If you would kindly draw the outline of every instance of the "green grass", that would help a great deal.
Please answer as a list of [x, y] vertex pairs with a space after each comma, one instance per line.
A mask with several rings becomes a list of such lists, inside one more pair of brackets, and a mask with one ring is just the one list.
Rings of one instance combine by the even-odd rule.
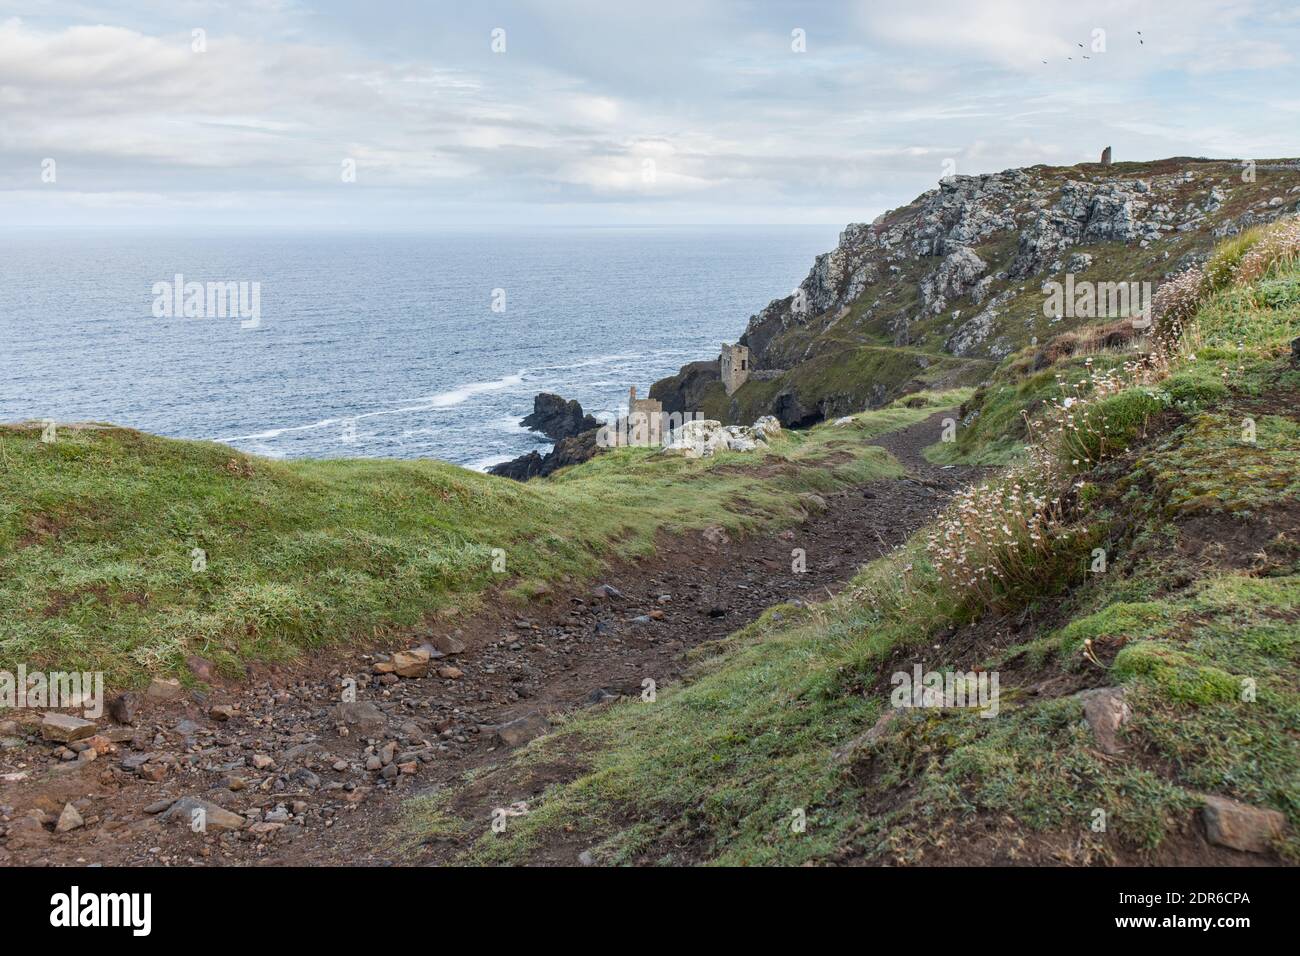
[[[450, 617], [472, 610], [492, 588], [521, 600], [555, 582], [594, 574], [610, 557], [650, 552], [655, 534], [718, 524], [739, 532], [794, 520], [801, 491], [826, 491], [899, 472], [895, 462], [866, 438], [926, 417], [931, 409], [901, 407], [874, 412], [852, 436], [829, 428], [782, 435], [767, 452], [692, 461], [625, 448], [539, 482], [521, 484], [432, 461], [352, 460], [281, 462], [246, 456], [217, 444], [168, 440], [118, 428], [60, 429], [54, 443], [42, 443], [39, 428], [0, 428], [0, 665], [105, 671], [110, 683], [130, 684], [154, 673], [183, 673], [186, 654], [204, 655], [233, 676], [249, 659], [283, 659], [332, 642], [379, 637], [386, 630], [414, 627], [435, 613]], [[196, 548], [207, 556], [204, 570], [194, 570]]]

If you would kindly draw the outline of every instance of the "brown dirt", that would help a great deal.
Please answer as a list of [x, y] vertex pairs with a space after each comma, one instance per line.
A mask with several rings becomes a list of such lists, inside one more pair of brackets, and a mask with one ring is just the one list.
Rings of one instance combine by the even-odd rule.
[[[920, 453], [939, 436], [941, 412], [928, 420], [876, 439], [910, 472], [906, 478], [882, 480], [824, 498], [825, 511], [810, 500], [803, 522], [785, 531], [731, 539], [717, 530], [674, 536], [660, 534], [653, 557], [612, 565], [599, 582], [622, 596], [598, 596], [589, 584], [546, 593], [522, 612], [498, 603], [460, 624], [454, 634], [466, 649], [432, 664], [456, 666], [461, 676], [405, 678], [370, 673], [383, 654], [370, 647], [321, 655], [287, 666], [251, 668], [248, 680], [231, 684], [214, 677], [208, 691], [168, 702], [146, 702], [131, 726], [117, 726], [105, 715], [98, 723], [115, 747], [92, 761], [59, 759], [59, 745], [39, 740], [33, 724], [0, 748], [0, 774], [24, 774], [24, 778], [0, 783], [0, 865], [185, 865], [189, 864], [382, 865], [418, 862], [401, 844], [399, 812], [410, 797], [496, 763], [509, 750], [494, 740], [494, 727], [532, 712], [548, 715], [580, 708], [592, 692], [638, 693], [647, 676], [661, 686], [682, 676], [685, 651], [738, 630], [774, 603], [817, 600], [847, 581], [862, 564], [904, 542], [974, 470], [931, 465]], [[188, 827], [161, 823], [145, 807], [192, 795], [253, 818], [283, 806], [290, 814], [235, 833], [192, 834]], [[340, 733], [333, 711], [345, 679], [357, 681], [357, 699], [378, 705], [388, 725], [370, 741]], [[364, 764], [390, 742], [409, 772], [387, 780]], [[75, 802], [87, 826], [65, 833], [51, 831], [65, 802]], [[404, 646], [449, 634], [450, 626], [435, 622], [427, 632], [410, 635]], [[233, 704], [238, 712], [224, 723], [207, 713], [212, 704]], [[792, 572], [791, 549], [806, 550], [807, 573]], [[151, 781], [134, 766], [140, 762], [162, 779]], [[271, 765], [255, 770], [254, 757], [270, 757]]]

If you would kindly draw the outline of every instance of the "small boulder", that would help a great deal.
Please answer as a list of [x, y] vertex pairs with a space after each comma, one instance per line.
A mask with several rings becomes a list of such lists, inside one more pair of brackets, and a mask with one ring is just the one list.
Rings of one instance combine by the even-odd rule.
[[356, 701], [337, 704], [334, 713], [336, 723], [355, 731], [363, 736], [373, 736], [382, 732], [387, 725], [387, 719], [383, 712], [373, 703], [368, 701]]
[[85, 822], [79, 811], [70, 803], [66, 803], [55, 826], [56, 832], [64, 833], [84, 826]]
[[426, 643], [431, 645], [432, 650], [444, 655], [452, 656], [465, 652], [466, 646], [463, 641], [452, 635], [431, 635]]
[[1083, 703], [1085, 720], [1092, 730], [1099, 748], [1104, 753], [1111, 755], [1121, 753], [1124, 749], [1117, 737], [1117, 731], [1130, 718], [1130, 710], [1124, 699], [1124, 689], [1119, 687], [1089, 689], [1075, 696]]
[[178, 699], [184, 692], [179, 680], [172, 678], [154, 677], [145, 693], [146, 698], [163, 701]]
[[428, 670], [431, 656], [427, 650], [415, 649], [404, 651], [400, 651], [394, 654], [392, 660], [393, 669], [398, 676], [406, 678], [421, 678], [425, 676]]
[[665, 450], [670, 453], [679, 454], [687, 458], [707, 458], [728, 447], [728, 439], [719, 420], [694, 420], [685, 423], [674, 432], [675, 439]]
[[550, 722], [539, 712], [534, 711], [499, 726], [495, 731], [494, 739], [498, 744], [512, 748], [520, 746], [548, 732], [551, 727]]
[[1286, 825], [1286, 817], [1276, 810], [1255, 807], [1226, 798], [1207, 794], [1202, 812], [1208, 839], [1212, 843], [1245, 852], [1263, 853], [1270, 850], [1274, 842], [1283, 835]]
[[66, 743], [91, 737], [96, 734], [96, 724], [92, 721], [73, 716], [50, 712], [45, 714], [41, 726], [42, 737], [47, 740]]
[[[196, 820], [201, 821], [202, 828], [209, 831], [216, 830], [237, 830], [243, 828], [246, 822], [245, 818], [208, 801], [195, 797], [184, 797], [175, 801], [158, 819], [177, 825], [192, 828]], [[195, 810], [202, 811], [202, 816], [196, 818]]]

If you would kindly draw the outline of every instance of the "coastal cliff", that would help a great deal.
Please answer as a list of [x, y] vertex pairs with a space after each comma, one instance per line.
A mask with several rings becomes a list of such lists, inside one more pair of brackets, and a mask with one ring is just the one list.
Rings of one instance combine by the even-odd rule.
[[818, 257], [797, 289], [751, 316], [739, 343], [748, 347], [753, 369], [748, 381], [728, 396], [721, 385], [716, 361], [698, 361], [655, 383], [650, 392], [668, 411], [697, 412], [730, 424], [772, 413], [786, 427], [799, 427], [885, 404], [912, 391], [978, 384], [1012, 352], [1106, 316], [1046, 314], [1044, 285], [1073, 278], [1094, 283], [1159, 282], [1206, 258], [1217, 241], [1295, 212], [1300, 205], [1300, 162], [1291, 159], [1251, 161], [1172, 158], [1153, 162], [1014, 169], [990, 175], [948, 177], [906, 206], [886, 212], [871, 223], [846, 225], [836, 248]]

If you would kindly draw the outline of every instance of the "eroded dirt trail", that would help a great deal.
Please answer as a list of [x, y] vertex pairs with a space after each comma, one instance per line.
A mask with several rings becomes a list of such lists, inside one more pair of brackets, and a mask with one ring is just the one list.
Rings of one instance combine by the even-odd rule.
[[[398, 677], [386, 652], [339, 651], [290, 668], [264, 669], [239, 685], [214, 682], [209, 693], [170, 701], [142, 700], [130, 724], [100, 718], [98, 736], [64, 746], [41, 739], [38, 713], [17, 727], [0, 725], [0, 864], [382, 864], [407, 862], [399, 844], [399, 812], [405, 799], [495, 761], [544, 725], [548, 716], [588, 705], [608, 695], [639, 694], [647, 677], [662, 686], [680, 677], [687, 649], [728, 635], [777, 602], [823, 599], [867, 561], [901, 543], [935, 513], [945, 498], [971, 477], [971, 470], [930, 465], [920, 453], [939, 436], [941, 414], [876, 440], [908, 469], [909, 477], [875, 481], [856, 489], [805, 501], [806, 521], [782, 532], [731, 540], [717, 528], [682, 536], [662, 535], [654, 557], [612, 566], [596, 585], [554, 592], [523, 612], [497, 605], [465, 620], [414, 635], [404, 648], [424, 643], [434, 652], [425, 677]], [[206, 832], [192, 832], [193, 807], [204, 806]], [[339, 703], [347, 679], [356, 681], [356, 703]], [[806, 573], [793, 572], [791, 550], [806, 552]]]

